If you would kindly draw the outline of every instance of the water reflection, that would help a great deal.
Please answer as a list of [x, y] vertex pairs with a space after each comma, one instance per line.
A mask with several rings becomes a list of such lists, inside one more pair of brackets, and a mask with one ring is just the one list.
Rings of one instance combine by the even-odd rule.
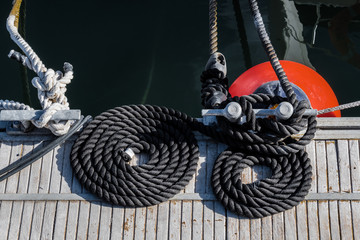
[[[134, 103], [145, 103], [168, 106], [178, 109], [194, 116], [200, 116], [200, 88], [199, 77], [208, 57], [208, 2], [186, 0], [179, 2], [161, 0], [151, 1], [112, 1], [105, 5], [102, 1], [50, 1], [28, 1], [27, 18], [27, 39], [47, 65], [56, 68], [61, 68], [63, 62], [68, 61], [74, 65], [75, 78], [69, 86], [67, 95], [72, 108], [79, 108], [86, 114], [96, 115], [109, 108]], [[280, 58], [300, 62], [317, 70], [331, 84], [341, 104], [357, 100], [359, 53], [358, 5], [352, 6], [353, 12], [349, 8], [321, 6], [319, 23], [316, 32], [316, 42], [312, 44], [314, 25], [317, 19], [316, 5], [299, 5], [287, 0], [274, 0], [259, 2], [267, 27], [271, 34], [271, 38]], [[219, 1], [219, 49], [227, 58], [230, 83], [249, 67], [267, 60], [254, 27], [247, 0]], [[0, 24], [0, 63], [2, 67], [2, 87], [0, 91], [1, 98], [13, 99], [21, 102], [25, 101], [21, 88], [21, 79], [17, 64], [6, 58], [8, 51], [15, 46], [10, 40], [3, 24]], [[1, 1], [0, 6], [0, 21], [4, 23], [11, 5], [11, 1]], [[360, 116], [360, 109], [343, 111], [343, 116]], [[32, 102], [38, 108], [35, 90], [30, 85]]]

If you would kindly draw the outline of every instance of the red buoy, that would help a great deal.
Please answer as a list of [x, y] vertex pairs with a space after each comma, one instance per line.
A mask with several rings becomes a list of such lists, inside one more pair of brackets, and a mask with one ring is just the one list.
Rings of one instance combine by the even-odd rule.
[[[321, 110], [327, 108], [335, 107], [339, 105], [338, 101], [335, 94], [329, 84], [314, 70], [302, 64], [290, 61], [282, 60], [280, 62], [290, 82], [302, 89], [311, 103], [313, 109]], [[248, 95], [255, 92], [259, 87], [265, 83], [278, 80], [278, 79], [269, 61], [255, 66], [246, 71], [236, 79], [229, 89], [231, 96], [237, 96]], [[336, 111], [320, 115], [317, 117], [341, 117], [340, 111]]]

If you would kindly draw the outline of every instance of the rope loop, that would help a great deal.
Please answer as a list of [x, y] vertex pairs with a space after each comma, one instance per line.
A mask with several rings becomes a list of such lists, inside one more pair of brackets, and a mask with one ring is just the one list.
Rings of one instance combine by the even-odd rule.
[[7, 20], [7, 28], [10, 34], [11, 39], [18, 45], [25, 55], [15, 51], [11, 50], [8, 57], [16, 60], [36, 73], [38, 77], [34, 77], [32, 81], [33, 86], [38, 89], [38, 98], [43, 109], [44, 113], [39, 120], [33, 122], [34, 125], [38, 127], [47, 127], [56, 135], [63, 135], [68, 131], [73, 121], [48, 121], [57, 110], [69, 110], [69, 104], [65, 95], [66, 91], [66, 86], [70, 83], [73, 78], [73, 68], [71, 64], [67, 63], [64, 64], [64, 73], [60, 71], [55, 71], [52, 69], [47, 69], [35, 52], [19, 33], [17, 27], [17, 20], [18, 12], [22, 1], [16, 1], [10, 14]]

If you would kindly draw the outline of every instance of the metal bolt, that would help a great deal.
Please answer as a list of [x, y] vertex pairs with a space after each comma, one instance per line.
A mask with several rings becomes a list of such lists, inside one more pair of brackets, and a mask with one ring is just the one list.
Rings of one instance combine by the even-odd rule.
[[240, 105], [236, 102], [231, 102], [224, 108], [226, 109], [203, 109], [202, 112], [202, 116], [222, 116], [226, 118], [230, 121], [233, 122], [237, 122], [241, 116], [242, 110]]

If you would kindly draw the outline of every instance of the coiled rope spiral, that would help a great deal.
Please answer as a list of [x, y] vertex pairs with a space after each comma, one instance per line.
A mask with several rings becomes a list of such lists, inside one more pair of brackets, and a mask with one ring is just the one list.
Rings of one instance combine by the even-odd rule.
[[[314, 136], [316, 125], [315, 117], [304, 117], [303, 112], [310, 106], [305, 102], [298, 102], [295, 95], [279, 62], [264, 29], [260, 31], [265, 47], [288, 98], [275, 97], [263, 94], [256, 94], [232, 98], [228, 92], [227, 80], [225, 74], [217, 69], [208, 69], [201, 75], [202, 87], [202, 104], [206, 107], [220, 108], [233, 101], [240, 103], [247, 122], [241, 126], [218, 117], [218, 126], [207, 126], [183, 113], [164, 107], [145, 105], [134, 105], [119, 107], [103, 113], [94, 119], [83, 131], [75, 142], [71, 154], [71, 164], [78, 179], [91, 192], [112, 203], [130, 207], [142, 207], [157, 204], [170, 198], [186, 186], [195, 173], [199, 154], [197, 143], [192, 131], [197, 131], [228, 145], [229, 149], [222, 153], [216, 161], [213, 171], [212, 182], [215, 195], [228, 209], [251, 218], [267, 216], [290, 208], [298, 204], [308, 192], [311, 181], [311, 166], [304, 149]], [[269, 108], [287, 99], [294, 107], [294, 114], [289, 120], [283, 121], [256, 118], [253, 108], [259, 105], [264, 108]], [[243, 169], [255, 165], [266, 165], [272, 169], [272, 176], [255, 184], [242, 184], [240, 174]], [[143, 153], [148, 155], [148, 162], [138, 166], [132, 166], [127, 163], [131, 157], [128, 150], [136, 154]], [[305, 134], [298, 140], [292, 139], [291, 135], [297, 133], [307, 126]], [[212, 106], [209, 102], [215, 96], [221, 96], [222, 103]], [[211, 17], [210, 32], [216, 24], [216, 18]], [[215, 1], [211, 1], [210, 9], [212, 9], [210, 16], [214, 14]], [[262, 22], [261, 16], [255, 15], [256, 21]]]
[[[167, 200], [184, 188], [192, 178], [196, 170], [199, 153], [197, 142], [192, 132], [192, 128], [188, 125], [193, 119], [182, 113], [168, 108], [145, 105], [133, 105], [129, 106], [119, 107], [103, 113], [95, 118], [83, 131], [74, 144], [71, 154], [71, 163], [75, 173], [79, 180], [88, 190], [109, 202], [127, 207], [142, 207], [157, 204]], [[127, 162], [130, 158], [126, 153], [126, 149], [131, 149], [135, 154], [146, 153], [149, 158], [147, 163], [137, 166], [130, 166]]]

